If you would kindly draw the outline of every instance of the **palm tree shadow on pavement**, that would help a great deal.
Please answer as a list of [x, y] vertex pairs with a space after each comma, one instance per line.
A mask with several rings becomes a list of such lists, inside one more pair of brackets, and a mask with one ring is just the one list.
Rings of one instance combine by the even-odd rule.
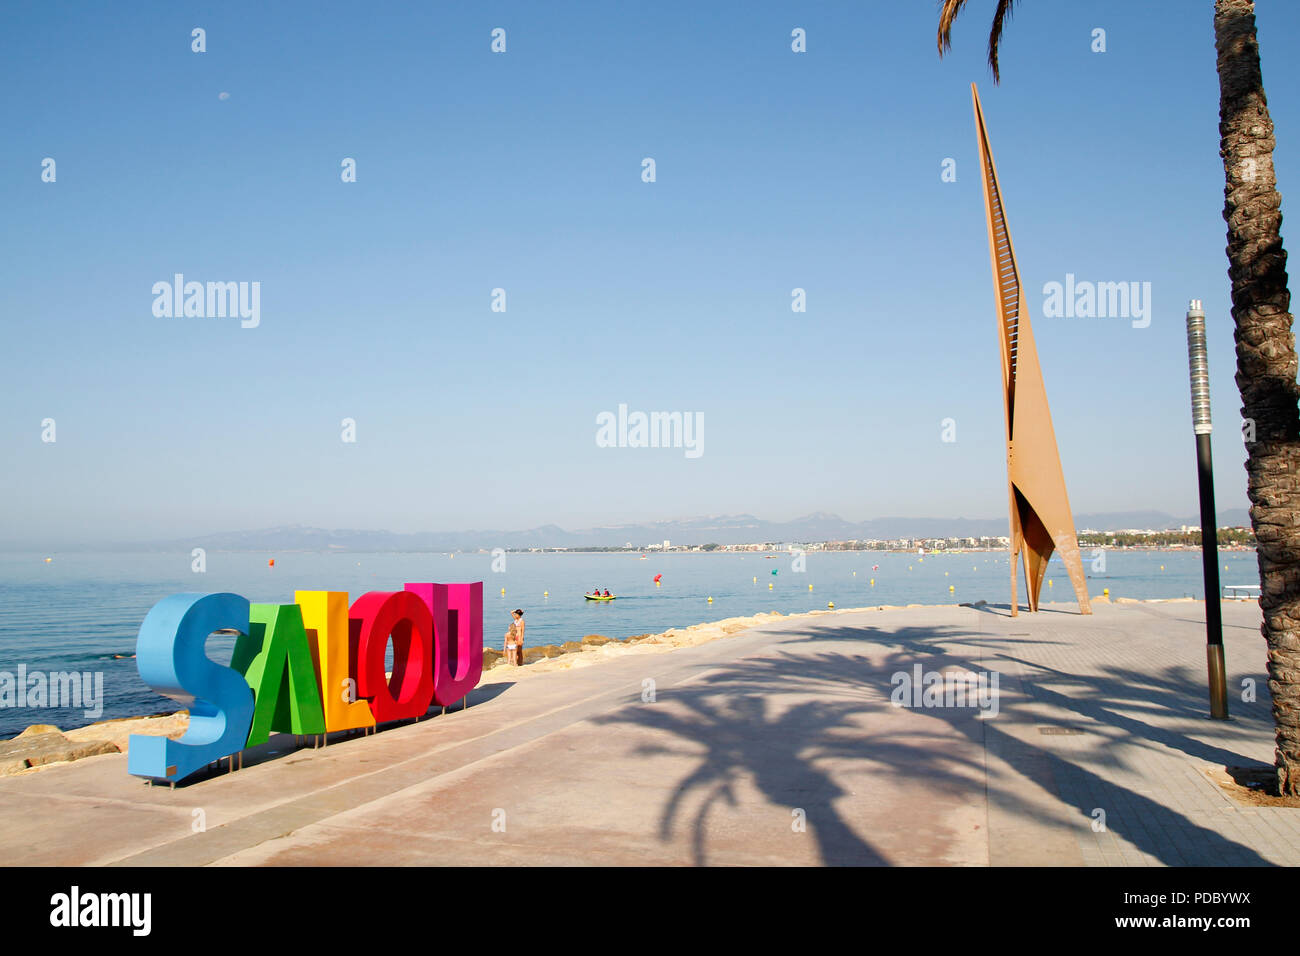
[[[1200, 720], [1201, 676], [1181, 668], [1167, 668], [1163, 676], [1112, 666], [1095, 675], [1071, 675], [998, 649], [1018, 647], [1019, 641], [997, 633], [954, 634], [951, 628], [904, 627], [888, 632], [888, 642], [901, 650], [879, 670], [878, 680], [887, 680], [885, 674], [919, 662], [928, 670], [955, 666], [967, 670], [995, 667], [999, 659], [1025, 665], [1027, 690], [1034, 700], [1071, 711], [1106, 731], [1096, 735], [1086, 758], [1097, 758], [1116, 741], [1144, 749], [1170, 749], [1223, 766], [1253, 764], [1257, 761], [1174, 730], [1158, 727], [1119, 711], [1168, 714]], [[1272, 865], [1252, 849], [1198, 825], [1181, 814], [1145, 796], [1106, 779], [1048, 749], [1030, 745], [1000, 729], [995, 721], [953, 721], [960, 711], [938, 707], [924, 712], [966, 732], [977, 730], [985, 735], [986, 746], [995, 747], [1004, 755], [1018, 754], [1012, 765], [1028, 779], [1027, 763], [1044, 762], [1057, 786], [1057, 797], [1078, 809], [1082, 825], [1090, 825], [1097, 805], [1128, 808], [1124, 815], [1108, 814], [1108, 828], [1168, 865]], [[1184, 830], [1190, 837], [1179, 850], [1163, 837], [1169, 830]], [[1045, 686], [1046, 677], [1069, 682], [1075, 694], [1069, 695]], [[825, 639], [825, 632], [808, 628], [794, 642], [818, 642]], [[855, 630], [862, 640], [864, 632], [853, 628], [835, 628], [831, 639], [851, 640]], [[954, 656], [954, 647], [977, 649], [980, 653]], [[1257, 719], [1259, 733], [1267, 733], [1267, 723]], [[1185, 858], [1190, 851], [1197, 854], [1195, 861]], [[1034, 639], [1033, 644], [1059, 643]], [[1035, 670], [1041, 679], [1029, 682]]]
[[[596, 722], [634, 724], [662, 732], [687, 746], [641, 745], [633, 751], [639, 756], [673, 754], [699, 757], [699, 764], [678, 783], [660, 815], [659, 838], [670, 841], [689, 798], [699, 795], [701, 801], [691, 821], [692, 858], [697, 865], [707, 864], [707, 816], [720, 800], [735, 807], [737, 786], [747, 777], [772, 805], [804, 810], [807, 827], [816, 840], [822, 864], [889, 865], [889, 861], [842, 818], [834, 803], [848, 793], [819, 762], [847, 751], [827, 749], [835, 740], [860, 741], [862, 730], [853, 723], [860, 716], [889, 709], [888, 689], [881, 695], [867, 682], [862, 660], [849, 655], [827, 654], [781, 662], [810, 683], [836, 689], [836, 698], [797, 701], [780, 711], [773, 703], [792, 688], [777, 681], [765, 661], [747, 661], [670, 692], [671, 701], [686, 711], [639, 705], [596, 718]], [[935, 787], [953, 790], [966, 786], [983, 765], [960, 757], [938, 745], [925, 748], [915, 743], [901, 747], [913, 769], [925, 773]], [[848, 757], [865, 768], [894, 762], [881, 758], [901, 749], [899, 744], [878, 738], [873, 747], [859, 746]], [[894, 761], [904, 761], [904, 754], [896, 753]]]
[[[698, 866], [707, 863], [706, 833], [709, 812], [720, 799], [735, 807], [735, 791], [742, 775], [749, 774], [756, 785], [772, 803], [804, 809], [807, 825], [817, 840], [822, 862], [858, 865], [884, 865], [887, 861], [845, 823], [834, 808], [834, 801], [846, 794], [833, 779], [800, 753], [805, 748], [807, 728], [827, 730], [841, 725], [858, 707], [816, 702], [798, 705], [779, 715], [770, 714], [766, 698], [744, 694], [719, 702], [710, 695], [692, 694], [688, 704], [693, 714], [687, 719], [662, 710], [654, 710], [635, 722], [671, 732], [706, 748], [697, 766], [677, 786], [661, 814], [659, 839], [669, 841], [688, 797], [698, 791], [703, 796], [691, 823], [692, 858]], [[638, 746], [638, 756], [669, 752], [669, 747]]]
[[[923, 779], [936, 794], [984, 799], [984, 788], [1006, 810], [1060, 826], [1027, 797], [1027, 789], [1042, 786], [1031, 765], [1049, 768], [1053, 797], [1076, 810], [1082, 834], [1099, 802], [1124, 811], [1108, 813], [1110, 830], [1166, 864], [1269, 865], [1258, 853], [1141, 794], [1101, 777], [1084, 764], [1006, 733], [995, 719], [978, 719], [972, 709], [943, 707], [919, 710], [938, 723], [932, 735], [882, 733], [879, 717], [891, 709], [892, 675], [920, 663], [925, 670], [978, 669], [994, 664], [1000, 647], [1018, 644], [1004, 636], [949, 627], [896, 629], [831, 627], [793, 630], [758, 656], [744, 658], [660, 694], [673, 707], [633, 705], [595, 719], [598, 723], [635, 725], [655, 730], [684, 746], [657, 744], [637, 746], [637, 755], [676, 754], [698, 758], [698, 764], [678, 782], [660, 814], [659, 839], [671, 840], [691, 798], [700, 800], [690, 823], [692, 858], [697, 865], [708, 863], [708, 816], [720, 802], [736, 807], [738, 784], [748, 779], [773, 806], [804, 808], [823, 865], [887, 865], [908, 860], [890, 860], [843, 816], [834, 804], [848, 794], [826, 766]], [[1173, 731], [1159, 731], [1098, 705], [1079, 713], [1109, 724], [1141, 746], [1178, 746], [1191, 755], [1250, 762], [1230, 752], [1207, 747]], [[1164, 710], [1182, 692], [1182, 675], [1174, 675], [1167, 687], [1141, 685], [1153, 694], [1149, 704]], [[1012, 767], [1013, 777], [985, 771], [985, 750], [995, 748]], [[1190, 861], [1167, 839], [1169, 831], [1183, 831], [1198, 857]], [[1059, 694], [1053, 702], [1066, 706], [1078, 703]], [[972, 746], [978, 749], [978, 760], [962, 755]], [[968, 747], [951, 746], [964, 738]]]

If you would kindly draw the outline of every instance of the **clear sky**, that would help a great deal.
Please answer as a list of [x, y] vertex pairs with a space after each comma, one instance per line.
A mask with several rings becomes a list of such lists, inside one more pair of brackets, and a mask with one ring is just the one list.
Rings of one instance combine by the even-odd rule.
[[[994, 517], [1006, 512], [1006, 482], [996, 328], [968, 83], [979, 83], [1075, 512], [1197, 509], [1184, 325], [1187, 299], [1202, 297], [1208, 315], [1219, 507], [1247, 505], [1229, 306], [1211, 0], [1022, 2], [1005, 34], [1000, 88], [983, 62], [993, 0], [971, 0], [944, 61], [935, 54], [936, 2], [895, 3], [251, 3], [6, 3], [0, 30], [0, 276], [1, 543], [86, 544], [294, 524], [410, 531], [595, 525], [747, 511], [775, 521], [823, 510], [854, 520], [889, 515]], [[1265, 84], [1277, 132], [1276, 171], [1282, 193], [1300, 178], [1299, 3], [1266, 0], [1258, 15]], [[238, 318], [155, 317], [153, 285], [178, 273], [190, 281], [260, 282], [260, 325], [243, 329]], [[1079, 280], [1151, 283], [1151, 320], [1045, 317], [1043, 285], [1071, 273]], [[619, 406], [702, 416], [701, 456], [680, 449], [597, 447], [596, 417]], [[791, 311], [793, 288], [806, 289], [807, 312]], [[807, 53], [791, 51], [793, 29], [805, 29]], [[341, 181], [343, 159], [356, 160], [356, 182]], [[194, 27], [206, 30], [206, 52], [192, 52]], [[941, 441], [944, 418], [956, 420], [956, 442]], [[506, 53], [491, 52], [496, 27], [506, 30]], [[342, 419], [355, 419], [356, 442], [342, 441]], [[506, 290], [506, 312], [491, 311], [495, 288]], [[1105, 53], [1092, 53], [1094, 28], [1105, 29]], [[55, 159], [55, 182], [41, 181], [44, 158]], [[656, 182], [642, 182], [645, 157], [655, 159]], [[956, 182], [941, 181], [946, 158], [955, 160]]]

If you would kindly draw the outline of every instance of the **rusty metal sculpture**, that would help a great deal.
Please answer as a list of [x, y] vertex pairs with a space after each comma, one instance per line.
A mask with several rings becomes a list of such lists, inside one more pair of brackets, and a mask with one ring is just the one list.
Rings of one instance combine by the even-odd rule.
[[1073, 586], [1081, 614], [1091, 614], [1083, 568], [1037, 352], [1028, 315], [1022, 308], [1022, 287], [1003, 207], [1001, 191], [988, 139], [977, 89], [971, 84], [1001, 347], [1004, 406], [1006, 424], [1010, 529], [1011, 615], [1018, 615], [1017, 570], [1023, 552], [1029, 610], [1036, 611], [1051, 555], [1058, 550]]

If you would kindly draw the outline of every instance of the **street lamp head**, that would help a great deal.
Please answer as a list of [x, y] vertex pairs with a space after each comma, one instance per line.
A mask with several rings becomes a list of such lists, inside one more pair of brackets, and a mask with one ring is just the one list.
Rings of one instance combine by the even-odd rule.
[[1192, 299], [1189, 304], [1186, 320], [1194, 434], [1211, 434], [1211, 425], [1205, 321], [1201, 300]]

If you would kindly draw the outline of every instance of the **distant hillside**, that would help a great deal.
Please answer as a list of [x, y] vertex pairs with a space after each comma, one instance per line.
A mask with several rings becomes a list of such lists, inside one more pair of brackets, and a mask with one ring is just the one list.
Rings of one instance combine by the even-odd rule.
[[[128, 547], [203, 547], [207, 549], [235, 551], [312, 550], [427, 552], [490, 549], [618, 547], [630, 542], [634, 548], [669, 540], [673, 545], [728, 544], [935, 537], [978, 537], [1007, 535], [1007, 518], [926, 518], [890, 517], [851, 522], [828, 513], [815, 513], [787, 522], [770, 522], [748, 515], [698, 517], [643, 524], [613, 526], [569, 531], [552, 524], [521, 531], [470, 530], [466, 531], [399, 533], [376, 530], [334, 530], [295, 526], [216, 534]], [[1170, 529], [1199, 524], [1198, 517], [1178, 517], [1154, 510], [1076, 515], [1078, 530]], [[1246, 509], [1226, 509], [1219, 514], [1219, 526], [1250, 525]]]

